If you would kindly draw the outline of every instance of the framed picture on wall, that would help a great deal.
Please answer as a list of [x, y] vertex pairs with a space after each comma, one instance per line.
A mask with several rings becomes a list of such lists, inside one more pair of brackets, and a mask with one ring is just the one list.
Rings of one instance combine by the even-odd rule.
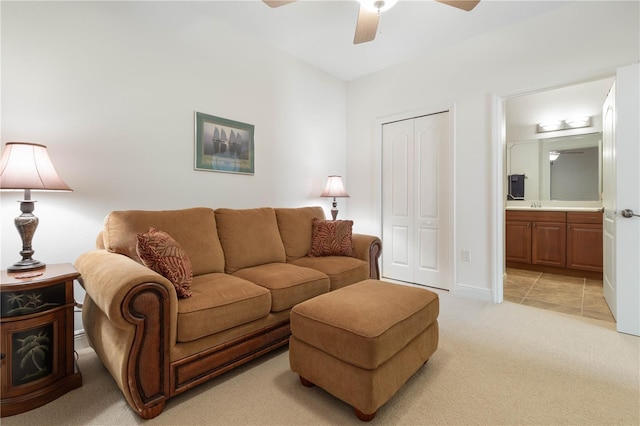
[[254, 175], [254, 129], [253, 125], [196, 112], [195, 117], [195, 170], [247, 174]]

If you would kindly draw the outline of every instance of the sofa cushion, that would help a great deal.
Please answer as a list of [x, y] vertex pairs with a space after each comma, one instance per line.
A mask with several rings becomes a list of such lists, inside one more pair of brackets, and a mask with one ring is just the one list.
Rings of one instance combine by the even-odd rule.
[[159, 273], [171, 281], [175, 288], [178, 298], [185, 298], [191, 297], [192, 268], [190, 260], [184, 251], [177, 242], [166, 233], [151, 227], [147, 233], [141, 234], [137, 234], [137, 242], [136, 251], [143, 264], [153, 270]]
[[193, 295], [190, 299], [178, 299], [177, 342], [187, 342], [232, 328], [267, 316], [271, 308], [271, 295], [267, 289], [237, 277], [221, 273], [214, 273], [194, 277], [191, 288]]
[[369, 278], [369, 265], [363, 260], [346, 256], [338, 256], [310, 257], [308, 256], [297, 259], [291, 261], [291, 263], [300, 266], [311, 268], [320, 271], [329, 276], [330, 282], [330, 290], [332, 291], [354, 283], [360, 282]]
[[218, 233], [225, 257], [225, 271], [230, 274], [240, 269], [269, 263], [286, 261], [285, 250], [279, 233], [274, 208], [238, 209], [231, 209], [221, 208], [215, 210], [216, 222], [218, 226]]
[[304, 207], [302, 208], [276, 208], [275, 211], [279, 230], [286, 254], [286, 260], [289, 261], [303, 257], [306, 257], [311, 249], [312, 233], [312, 222], [314, 218], [325, 220], [324, 210], [320, 207]]
[[234, 276], [246, 279], [271, 291], [272, 311], [277, 312], [288, 309], [301, 302], [329, 291], [330, 283], [328, 276], [316, 270], [286, 263], [271, 263], [235, 271]]
[[312, 244], [309, 252], [309, 256], [348, 256], [355, 257], [355, 253], [353, 248], [352, 231], [353, 221], [349, 220], [335, 220], [327, 221], [314, 218], [312, 222]]
[[154, 227], [168, 233], [185, 251], [191, 262], [194, 276], [208, 273], [224, 271], [224, 255], [217, 235], [214, 211], [209, 208], [191, 208], [180, 210], [154, 211], [131, 210], [127, 211], [113, 211], [107, 215], [104, 222], [103, 237], [104, 246], [107, 251], [122, 254], [142, 263], [136, 252], [137, 234], [147, 232], [150, 227]]

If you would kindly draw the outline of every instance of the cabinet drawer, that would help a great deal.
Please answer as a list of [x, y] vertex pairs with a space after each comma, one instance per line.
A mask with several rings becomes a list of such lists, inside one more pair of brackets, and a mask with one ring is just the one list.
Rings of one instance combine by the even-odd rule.
[[542, 222], [557, 222], [564, 223], [566, 220], [566, 212], [550, 211], [522, 211], [506, 210], [506, 214], [505, 219], [509, 221], [519, 221]]
[[603, 212], [567, 212], [567, 223], [602, 224], [603, 222]]

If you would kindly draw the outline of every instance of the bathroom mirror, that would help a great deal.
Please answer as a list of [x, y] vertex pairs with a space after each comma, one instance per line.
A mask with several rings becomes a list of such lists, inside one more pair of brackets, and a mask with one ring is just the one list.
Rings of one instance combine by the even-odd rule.
[[524, 175], [524, 200], [592, 201], [599, 201], [602, 188], [602, 168], [601, 163], [602, 152], [601, 133], [584, 134], [516, 142], [507, 145], [507, 169], [509, 175]]

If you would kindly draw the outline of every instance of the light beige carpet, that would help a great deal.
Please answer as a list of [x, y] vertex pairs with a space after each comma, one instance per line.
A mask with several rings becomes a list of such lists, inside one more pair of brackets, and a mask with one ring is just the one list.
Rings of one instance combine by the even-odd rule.
[[[434, 425], [640, 425], [640, 338], [614, 332], [612, 324], [509, 303], [497, 305], [454, 297], [445, 292], [439, 292], [441, 299], [440, 346], [432, 357], [387, 404], [382, 407], [371, 424]], [[83, 386], [44, 406], [23, 414], [2, 419], [2, 425], [133, 425], [145, 423], [151, 425], [330, 425], [361, 424], [350, 407], [318, 388], [304, 388], [288, 367], [287, 349], [277, 351], [170, 400], [161, 416], [146, 422], [137, 417], [129, 408], [120, 392], [91, 349], [80, 349], [79, 366], [83, 375]]]

